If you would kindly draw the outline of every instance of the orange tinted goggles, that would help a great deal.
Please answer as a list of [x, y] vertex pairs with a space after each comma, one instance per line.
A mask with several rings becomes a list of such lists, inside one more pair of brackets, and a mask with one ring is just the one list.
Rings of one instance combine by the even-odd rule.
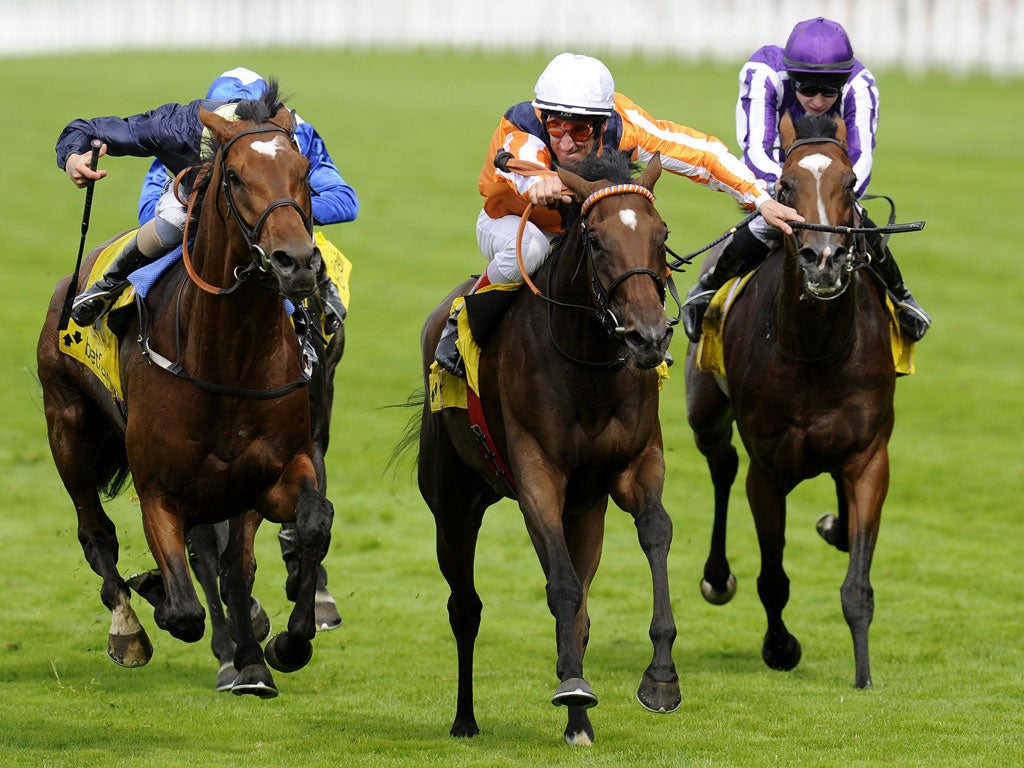
[[587, 122], [569, 122], [556, 119], [548, 119], [545, 125], [547, 131], [550, 137], [554, 139], [560, 139], [568, 133], [573, 142], [581, 143], [590, 139], [594, 133], [594, 127], [593, 123]]

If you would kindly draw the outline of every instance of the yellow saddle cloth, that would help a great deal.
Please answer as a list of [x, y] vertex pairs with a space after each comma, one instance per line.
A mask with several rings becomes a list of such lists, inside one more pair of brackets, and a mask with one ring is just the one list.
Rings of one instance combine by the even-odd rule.
[[[726, 377], [722, 333], [728, 312], [753, 274], [752, 272], [740, 278], [734, 278], [726, 283], [714, 296], [704, 316], [701, 337], [698, 343], [695, 359], [698, 370], [714, 373]], [[894, 365], [897, 375], [909, 375], [915, 373], [914, 356], [914, 343], [906, 339], [900, 332], [895, 308], [890, 298], [886, 295], [886, 307], [889, 318], [890, 342]]]
[[[60, 351], [81, 362], [94, 373], [109, 392], [119, 401], [123, 401], [124, 397], [119, 368], [119, 339], [108, 326], [108, 318], [111, 312], [135, 303], [136, 289], [130, 285], [118, 298], [107, 313], [93, 326], [82, 328], [69, 317], [67, 329], [60, 331]], [[329, 275], [336, 286], [346, 309], [350, 308], [350, 280], [353, 264], [318, 230], [315, 234], [315, 241], [320, 250]], [[100, 279], [115, 257], [137, 230], [131, 230], [108, 245], [99, 255], [89, 275], [88, 285]]]

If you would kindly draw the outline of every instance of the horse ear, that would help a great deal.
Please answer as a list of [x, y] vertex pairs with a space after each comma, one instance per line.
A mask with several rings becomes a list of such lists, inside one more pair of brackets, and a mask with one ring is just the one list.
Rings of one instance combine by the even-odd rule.
[[224, 143], [226, 135], [230, 132], [232, 123], [215, 112], [207, 110], [200, 105], [199, 112], [199, 116], [203, 125], [210, 130], [212, 136], [216, 139], [218, 143]]
[[637, 181], [638, 184], [652, 191], [662, 171], [662, 164], [660, 158], [660, 152], [656, 152], [648, 162], [647, 167]]
[[574, 173], [562, 167], [557, 167], [556, 172], [562, 181], [564, 186], [572, 192], [578, 201], [582, 202], [595, 191], [602, 186], [599, 182], [591, 182], [586, 180]]
[[294, 113], [289, 109], [281, 104], [276, 114], [272, 117], [270, 122], [284, 129], [291, 135], [294, 131], [295, 124], [294, 119]]
[[838, 114], [832, 118], [836, 125], [836, 131], [835, 138], [842, 144], [844, 148], [846, 147], [847, 133], [847, 129], [845, 121]]
[[780, 121], [779, 125], [780, 145], [784, 151], [788, 151], [789, 147], [793, 144], [796, 138], [795, 128], [790, 113], [786, 111]]

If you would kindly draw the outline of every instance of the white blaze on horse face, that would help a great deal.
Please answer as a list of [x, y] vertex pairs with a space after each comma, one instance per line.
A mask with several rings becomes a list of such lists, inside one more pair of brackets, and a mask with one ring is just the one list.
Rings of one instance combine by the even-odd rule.
[[251, 144], [251, 148], [255, 151], [268, 156], [272, 158], [276, 157], [277, 152], [287, 149], [287, 144], [280, 136], [275, 136], [271, 141], [255, 141]]
[[631, 209], [624, 209], [619, 212], [619, 217], [622, 223], [630, 229], [635, 231], [638, 221], [636, 213]]
[[819, 223], [826, 225], [831, 223], [828, 221], [821, 193], [821, 179], [824, 172], [831, 164], [831, 159], [824, 155], [820, 154], [812, 154], [800, 160], [798, 165], [811, 173], [815, 177], [819, 214]]

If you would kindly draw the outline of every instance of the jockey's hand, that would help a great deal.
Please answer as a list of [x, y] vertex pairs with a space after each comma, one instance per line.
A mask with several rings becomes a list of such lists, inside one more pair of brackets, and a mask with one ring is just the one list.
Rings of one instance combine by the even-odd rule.
[[568, 203], [572, 201], [572, 196], [563, 186], [562, 180], [556, 175], [544, 176], [527, 191], [527, 199], [535, 206], [551, 206], [556, 204], [560, 201]]
[[805, 218], [794, 209], [779, 202], [773, 199], [769, 199], [762, 203], [759, 209], [758, 209], [763, 219], [771, 226], [781, 230], [784, 234], [789, 235], [793, 232], [787, 221], [805, 222]]
[[[103, 178], [107, 175], [107, 171], [98, 169], [93, 171], [90, 167], [92, 152], [81, 154], [72, 154], [68, 156], [65, 166], [65, 171], [73, 183], [80, 188], [87, 186], [90, 180], [94, 181]], [[107, 153], [107, 146], [104, 142], [98, 154], [102, 157]]]

